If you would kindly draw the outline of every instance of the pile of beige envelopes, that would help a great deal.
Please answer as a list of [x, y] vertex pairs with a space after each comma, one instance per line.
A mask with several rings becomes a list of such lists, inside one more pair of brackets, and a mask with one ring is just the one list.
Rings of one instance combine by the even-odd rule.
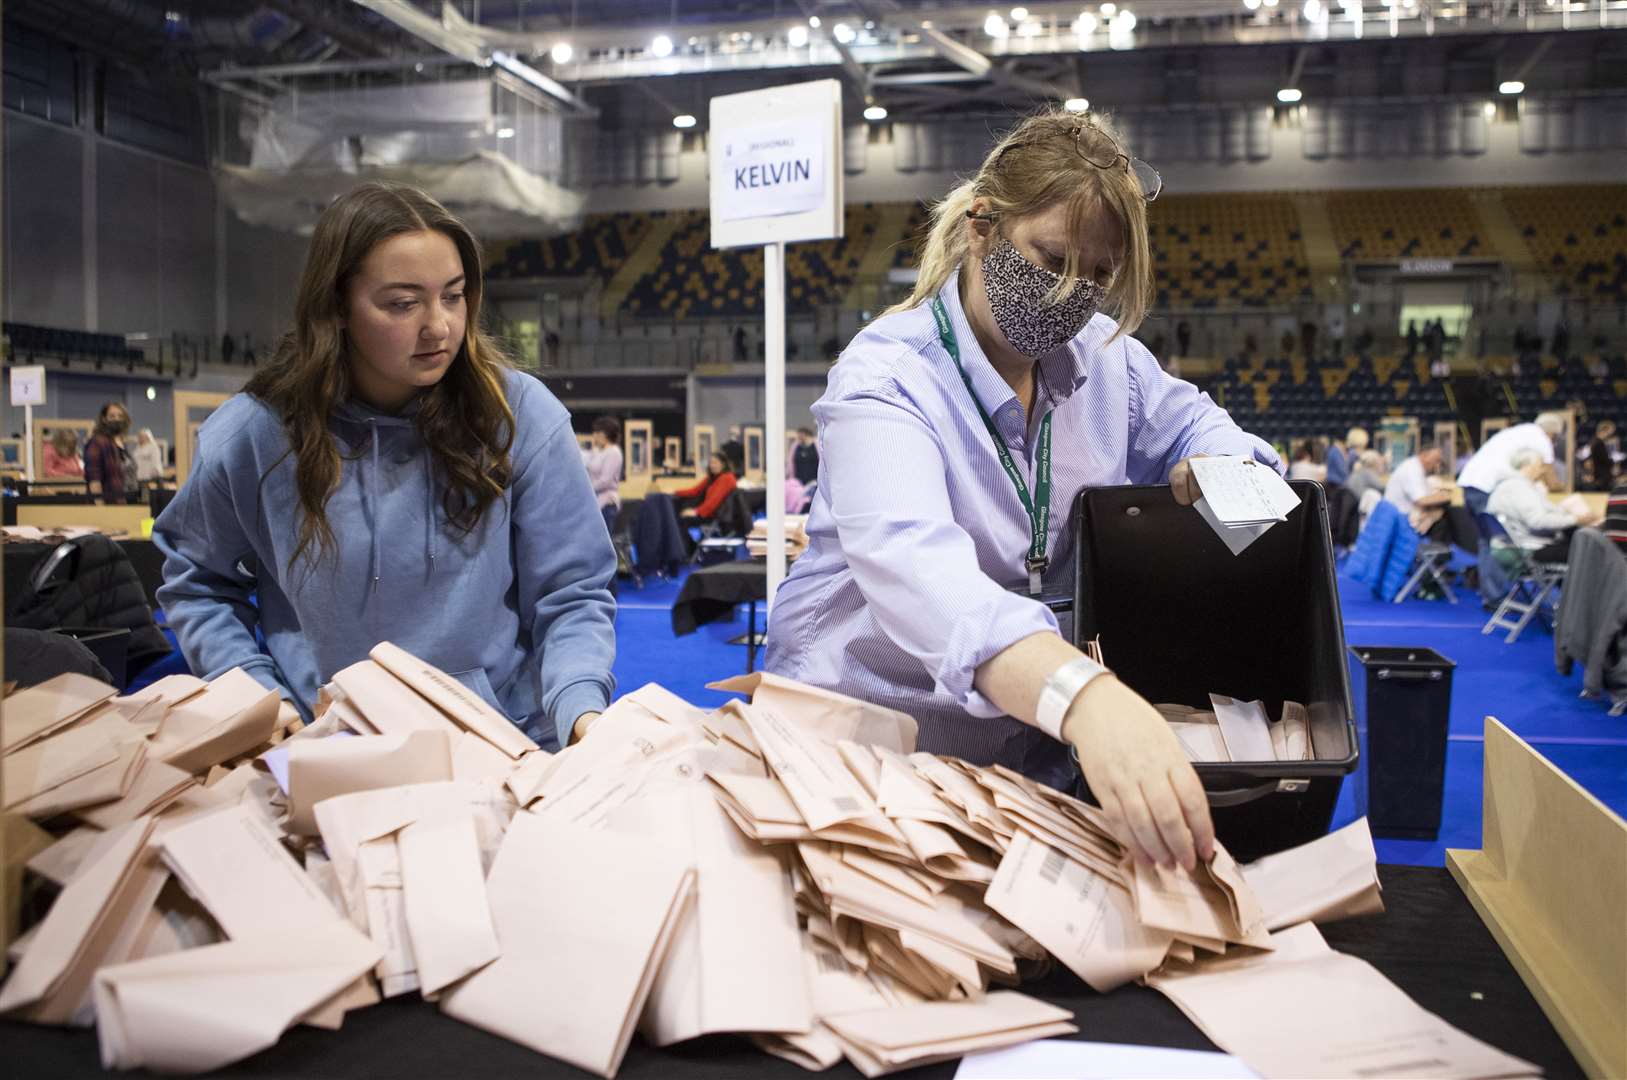
[[71, 675], [8, 698], [3, 726], [7, 807], [47, 823], [62, 836], [27, 865], [61, 888], [46, 917], [15, 943], [16, 969], [0, 990], [0, 1015], [43, 1023], [96, 1025], [105, 1066], [187, 1072], [214, 1069], [268, 1047], [297, 1022], [338, 1029], [346, 1012], [409, 992], [437, 1002], [445, 1014], [601, 1075], [613, 1077], [635, 1032], [658, 1047], [713, 1033], [743, 1033], [765, 1050], [818, 1070], [846, 1058], [868, 1076], [1074, 1030], [1070, 1012], [1010, 989], [1059, 960], [1100, 992], [1140, 979], [1171, 997], [1210, 1037], [1270, 1077], [1415, 1069], [1425, 1042], [1438, 1066], [1417, 1075], [1496, 1077], [1533, 1071], [1426, 1014], [1365, 963], [1329, 950], [1310, 922], [1382, 910], [1366, 823], [1242, 868], [1223, 851], [1195, 873], [1143, 867], [1128, 858], [1097, 810], [1008, 771], [915, 752], [915, 722], [899, 713], [761, 674], [717, 685], [752, 694], [707, 714], [652, 684], [619, 699], [580, 744], [550, 756], [454, 679], [387, 643], [326, 686], [315, 724], [281, 732], [277, 697], [237, 670], [211, 682], [172, 677], [131, 698]]

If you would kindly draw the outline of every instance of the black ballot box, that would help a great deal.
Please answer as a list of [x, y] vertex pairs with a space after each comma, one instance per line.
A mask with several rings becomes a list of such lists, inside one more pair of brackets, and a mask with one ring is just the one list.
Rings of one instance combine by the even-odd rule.
[[1194, 508], [1179, 506], [1166, 485], [1098, 488], [1080, 492], [1073, 507], [1075, 644], [1099, 639], [1105, 664], [1125, 683], [1154, 704], [1173, 703], [1209, 709], [1211, 692], [1244, 701], [1261, 700], [1271, 722], [1279, 720], [1284, 700], [1297, 701], [1308, 709], [1314, 761], [1196, 763], [1195, 769], [1207, 792], [1218, 836], [1235, 858], [1245, 861], [1309, 841], [1327, 832], [1344, 777], [1356, 769], [1358, 752], [1326, 500], [1320, 484], [1298, 480], [1290, 483], [1302, 504], [1235, 556]]

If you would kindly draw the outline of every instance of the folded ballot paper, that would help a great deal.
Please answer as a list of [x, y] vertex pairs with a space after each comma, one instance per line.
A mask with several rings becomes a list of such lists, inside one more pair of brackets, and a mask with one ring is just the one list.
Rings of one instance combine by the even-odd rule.
[[1203, 494], [1193, 506], [1234, 554], [1239, 554], [1275, 523], [1286, 520], [1287, 514], [1299, 505], [1300, 499], [1273, 468], [1246, 457], [1194, 457], [1189, 464]]
[[[1310, 923], [1383, 911], [1366, 822], [1243, 867], [1223, 851], [1193, 872], [1137, 865], [1098, 810], [1009, 770], [918, 752], [910, 716], [764, 674], [718, 684], [750, 696], [706, 712], [653, 685], [621, 697], [577, 744], [550, 756], [448, 675], [384, 642], [324, 688], [313, 724], [284, 726], [275, 699], [240, 671], [207, 683], [181, 676], [126, 698], [74, 677], [23, 693], [0, 727], [8, 782], [20, 777], [20, 802], [60, 838], [32, 852], [27, 869], [61, 889], [50, 909], [10, 949], [17, 967], [0, 989], [0, 1014], [43, 1024], [95, 1024], [105, 1067], [183, 1072], [215, 1070], [272, 1045], [294, 1024], [343, 1031], [346, 1015], [392, 996], [419, 994], [451, 1017], [601, 1076], [614, 1077], [634, 1038], [660, 1048], [710, 1034], [741, 1033], [763, 1051], [818, 1071], [846, 1060], [867, 1077], [1075, 1033], [1072, 1014], [1017, 989], [1059, 962], [1100, 992], [1143, 980], [1171, 997], [1210, 1036], [1264, 1076], [1326, 1074], [1346, 1052], [1375, 1074], [1413, 1061], [1384, 1042], [1351, 1046], [1343, 995], [1354, 986], [1397, 1048], [1431, 1037], [1433, 1076], [1500, 1076], [1521, 1064], [1440, 1024], [1366, 965], [1321, 946]], [[1207, 727], [1222, 750], [1252, 758], [1302, 740], [1250, 706], [1215, 697], [1207, 720], [1166, 706], [1171, 721]]]

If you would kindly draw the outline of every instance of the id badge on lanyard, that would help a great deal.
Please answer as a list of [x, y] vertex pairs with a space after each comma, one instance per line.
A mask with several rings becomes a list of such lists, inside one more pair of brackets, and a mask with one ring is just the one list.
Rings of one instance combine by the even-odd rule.
[[1052, 469], [1051, 449], [1052, 413], [1048, 411], [1041, 422], [1038, 436], [1034, 491], [1032, 495], [1026, 480], [994, 423], [978, 396], [961, 361], [958, 344], [946, 310], [940, 297], [934, 296], [933, 308], [941, 343], [953, 359], [992, 440], [1002, 467], [1011, 482], [1028, 516], [1031, 530], [1029, 552], [1025, 562], [1030, 596], [1037, 598], [1041, 595], [1043, 575], [1048, 567], [1047, 555]]

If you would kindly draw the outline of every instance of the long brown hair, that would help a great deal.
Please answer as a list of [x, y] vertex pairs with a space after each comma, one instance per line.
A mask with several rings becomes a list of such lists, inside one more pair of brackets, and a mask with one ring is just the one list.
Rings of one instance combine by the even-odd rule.
[[341, 454], [328, 425], [335, 409], [349, 397], [352, 387], [347, 338], [340, 324], [345, 315], [347, 287], [369, 254], [381, 243], [398, 235], [432, 229], [446, 235], [457, 247], [465, 277], [466, 319], [462, 344], [442, 380], [422, 393], [413, 425], [435, 458], [436, 473], [445, 486], [441, 502], [448, 521], [468, 533], [510, 483], [514, 417], [502, 385], [506, 363], [500, 348], [480, 329], [482, 285], [480, 246], [470, 230], [429, 194], [407, 185], [372, 182], [360, 185], [330, 204], [316, 223], [295, 303], [295, 327], [282, 338], [271, 364], [255, 374], [244, 389], [276, 411], [284, 424], [296, 466], [296, 485], [303, 514], [291, 565], [314, 546], [324, 555], [336, 544], [325, 510], [341, 479]]
[[[986, 157], [975, 176], [954, 188], [933, 207], [917, 248], [918, 279], [911, 297], [883, 314], [910, 309], [935, 295], [968, 252], [967, 214], [976, 199], [986, 199], [993, 213], [1010, 220], [1066, 203], [1071, 234], [1082, 233], [1087, 216], [1099, 207], [1110, 209], [1123, 225], [1126, 248], [1124, 262], [1108, 288], [1105, 308], [1119, 321], [1117, 336], [1133, 332], [1143, 322], [1153, 294], [1153, 269], [1148, 236], [1146, 204], [1138, 181], [1118, 155], [1130, 153], [1109, 122], [1095, 113], [1085, 117], [1054, 107], [1028, 117], [1003, 136]], [[1077, 251], [1070, 245], [1063, 268], [1063, 295], [1082, 276]], [[1115, 164], [1101, 169], [1085, 158]]]

